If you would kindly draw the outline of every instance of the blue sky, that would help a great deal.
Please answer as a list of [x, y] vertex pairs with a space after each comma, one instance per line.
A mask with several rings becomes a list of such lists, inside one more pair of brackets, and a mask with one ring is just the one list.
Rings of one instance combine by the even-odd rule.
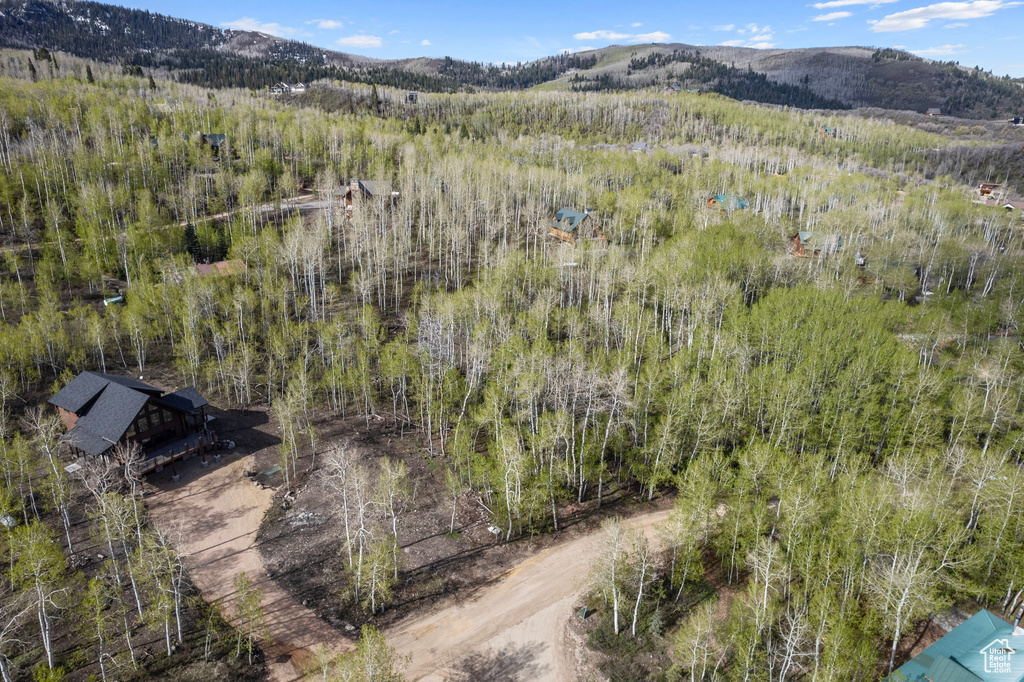
[[283, 3], [266, 0], [207, 2], [196, 0], [127, 0], [131, 6], [229, 28], [256, 30], [332, 49], [381, 58], [444, 56], [487, 62], [526, 61], [557, 53], [611, 45], [657, 42], [787, 48], [850, 45], [902, 47], [924, 57], [981, 67], [1001, 75], [1024, 76], [1024, 0], [975, 0], [940, 2], [925, 0], [821, 0], [809, 2], [766, 2], [755, 0], [721, 0], [713, 4], [654, 2], [648, 0], [572, 2], [537, 1], [499, 2], [380, 0], [376, 2], [346, 3], [317, 0]]

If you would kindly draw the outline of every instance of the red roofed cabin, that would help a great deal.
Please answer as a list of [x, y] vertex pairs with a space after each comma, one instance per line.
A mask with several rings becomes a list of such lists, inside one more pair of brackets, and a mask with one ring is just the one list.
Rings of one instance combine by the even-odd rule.
[[231, 275], [244, 273], [246, 269], [243, 261], [235, 259], [235, 260], [220, 261], [212, 263], [195, 264], [195, 267], [200, 277], [215, 275], [219, 276], [224, 275]]
[[206, 451], [216, 448], [215, 435], [206, 429], [205, 407], [208, 403], [194, 388], [189, 387], [167, 394], [153, 386], [127, 377], [83, 371], [49, 400], [57, 409], [67, 431], [63, 439], [78, 457], [110, 457], [116, 445], [132, 442], [139, 444], [144, 456], [140, 473], [158, 470], [169, 463], [199, 452], [205, 458]]

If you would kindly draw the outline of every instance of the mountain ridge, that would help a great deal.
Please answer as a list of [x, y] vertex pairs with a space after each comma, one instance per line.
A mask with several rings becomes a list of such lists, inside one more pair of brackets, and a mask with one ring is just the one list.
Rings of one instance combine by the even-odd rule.
[[612, 46], [577, 53], [554, 55], [526, 63], [491, 65], [457, 59], [422, 57], [379, 59], [332, 50], [259, 32], [221, 28], [190, 20], [85, 0], [0, 0], [0, 47], [60, 50], [80, 57], [123, 64], [126, 70], [163, 69], [185, 82], [214, 87], [264, 88], [278, 81], [342, 80], [437, 92], [453, 92], [466, 89], [519, 90], [538, 86], [558, 90], [631, 90], [657, 88], [678, 81], [689, 89], [714, 91], [738, 99], [809, 108], [834, 109], [865, 107], [921, 111], [936, 106], [953, 115], [979, 119], [1024, 114], [1024, 92], [1020, 82], [949, 62], [930, 61], [899, 50], [858, 46], [759, 49], [742, 47], [689, 45], [681, 43]]

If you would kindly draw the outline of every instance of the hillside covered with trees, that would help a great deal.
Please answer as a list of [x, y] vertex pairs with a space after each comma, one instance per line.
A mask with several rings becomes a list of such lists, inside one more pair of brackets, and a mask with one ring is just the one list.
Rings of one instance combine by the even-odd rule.
[[[177, 665], [230, 665], [232, 680], [259, 676], [258, 628], [232, 630], [201, 599], [188, 601], [187, 565], [146, 520], [146, 502], [120, 470], [81, 480], [66, 475], [58, 424], [40, 405], [83, 369], [133, 375], [163, 372], [224, 408], [265, 411], [280, 437], [278, 464], [290, 487], [299, 475], [298, 458], [318, 446], [311, 413], [388, 422], [416, 439], [455, 497], [470, 496], [502, 543], [558, 531], [577, 504], [605, 508], [613, 492], [673, 507], [653, 546], [610, 522], [589, 586], [601, 629], [591, 639], [618, 680], [877, 680], [900, 661], [909, 634], [950, 605], [1015, 612], [1024, 576], [1023, 348], [1024, 230], [1020, 212], [971, 203], [1006, 146], [983, 133], [965, 140], [884, 119], [747, 106], [715, 94], [574, 92], [423, 94], [414, 106], [386, 87], [346, 86], [344, 111], [124, 73], [122, 67], [7, 50], [0, 79], [0, 512], [18, 522], [0, 530], [0, 672], [4, 679], [181, 679]], [[320, 453], [332, 466], [343, 569], [329, 576], [339, 607], [373, 624], [406, 579], [398, 541], [404, 468], [388, 460], [376, 476]], [[325, 679], [370, 680], [367, 666], [388, 653], [382, 637], [368, 627], [357, 654], [323, 666]], [[586, 209], [607, 239], [566, 244], [548, 235], [553, 213], [563, 207]], [[346, 210], [343, 197], [352, 177], [393, 187]], [[81, 561], [72, 526], [110, 545], [103, 560]], [[200, 277], [195, 263], [225, 258], [243, 264], [233, 275]], [[282, 201], [306, 189], [323, 202], [303, 214]], [[955, 177], [937, 172], [936, 157], [965, 151]], [[202, 141], [204, 132], [228, 136], [216, 153]], [[133, 656], [139, 633], [146, 633], [147, 657]]]
[[454, 58], [381, 60], [333, 51], [260, 33], [222, 29], [199, 23], [93, 1], [0, 0], [0, 47], [47, 50], [144, 70], [185, 83], [216, 88], [234, 87], [261, 90], [280, 82], [344, 81], [439, 93], [484, 89], [492, 91], [519, 90], [540, 86], [578, 91], [658, 89], [672, 82], [684, 82], [688, 89], [712, 91], [737, 99], [809, 109], [844, 109], [856, 106], [921, 111], [938, 106], [948, 115], [990, 119], [1020, 115], [1024, 108], [1024, 90], [1012, 79], [954, 63], [925, 60], [902, 50], [847, 47], [785, 50], [717, 46], [663, 45], [614, 46], [575, 54], [562, 54], [518, 64], [483, 64]]

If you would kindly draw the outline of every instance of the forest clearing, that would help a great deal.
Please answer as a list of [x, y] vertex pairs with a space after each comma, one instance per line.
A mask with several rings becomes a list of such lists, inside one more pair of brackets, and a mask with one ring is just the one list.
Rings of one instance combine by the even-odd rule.
[[8, 50], [0, 62], [0, 450], [0, 680], [319, 680], [334, 682], [518, 679], [868, 681], [884, 679], [937, 641], [952, 610], [1010, 629], [1024, 615], [1024, 345], [1019, 334], [1024, 307], [1024, 126], [875, 110], [805, 110], [744, 103], [707, 91], [419, 93], [352, 83], [320, 83], [299, 100], [250, 89], [209, 89], [61, 54]]

